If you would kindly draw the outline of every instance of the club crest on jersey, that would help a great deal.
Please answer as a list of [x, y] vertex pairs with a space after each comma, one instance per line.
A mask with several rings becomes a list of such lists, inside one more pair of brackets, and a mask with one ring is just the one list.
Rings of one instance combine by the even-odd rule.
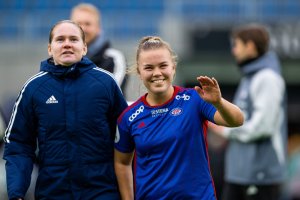
[[177, 108], [173, 108], [170, 112], [170, 115], [174, 116], [178, 116], [178, 115], [182, 114], [183, 111], [182, 108], [176, 107]]
[[190, 96], [185, 94], [181, 95], [176, 95], [175, 98], [177, 100], [183, 99], [184, 101], [188, 101], [190, 98]]
[[134, 112], [136, 113], [134, 113], [129, 117], [129, 121], [132, 122], [139, 114], [143, 112], [144, 108], [144, 106], [142, 105]]

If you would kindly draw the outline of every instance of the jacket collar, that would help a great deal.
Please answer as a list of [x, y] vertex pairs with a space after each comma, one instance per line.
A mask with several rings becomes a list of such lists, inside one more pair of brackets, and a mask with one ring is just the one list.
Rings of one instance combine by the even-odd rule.
[[59, 78], [76, 78], [81, 74], [86, 71], [94, 67], [96, 67], [93, 63], [92, 61], [85, 57], [83, 57], [80, 61], [68, 67], [60, 65], [55, 65], [52, 58], [48, 58], [47, 60], [42, 61], [40, 67], [40, 71], [45, 71], [50, 73]]
[[280, 62], [275, 52], [269, 51], [260, 57], [248, 63], [241, 67], [241, 71], [243, 75], [249, 75], [253, 74], [258, 71], [263, 69], [268, 68], [274, 71], [279, 74], [281, 74]]

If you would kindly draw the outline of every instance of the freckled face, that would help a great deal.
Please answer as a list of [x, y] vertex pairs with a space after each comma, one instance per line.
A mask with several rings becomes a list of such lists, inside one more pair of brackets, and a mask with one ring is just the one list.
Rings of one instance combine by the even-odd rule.
[[53, 38], [50, 44], [48, 44], [48, 54], [53, 57], [54, 62], [56, 65], [69, 66], [75, 63], [80, 61], [87, 51], [87, 47], [82, 38], [80, 30], [77, 26], [71, 23], [66, 22], [58, 25], [55, 27], [52, 33]]
[[172, 83], [174, 78], [175, 72], [175, 65], [172, 59], [170, 52], [165, 48], [155, 49], [151, 50], [141, 51], [138, 61], [138, 71], [139, 75], [145, 86], [148, 90], [148, 96], [154, 95], [152, 96], [163, 95], [172, 96], [173, 92], [173, 88]]

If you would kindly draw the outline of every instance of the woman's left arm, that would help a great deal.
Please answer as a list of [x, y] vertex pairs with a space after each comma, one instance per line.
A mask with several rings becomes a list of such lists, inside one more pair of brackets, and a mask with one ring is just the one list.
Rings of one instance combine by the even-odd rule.
[[220, 125], [230, 127], [235, 127], [240, 126], [242, 125], [244, 121], [244, 117], [242, 111], [235, 105], [229, 102], [223, 98], [222, 97], [220, 103], [214, 105], [217, 109], [217, 110], [214, 116], [214, 120], [217, 125]]
[[220, 125], [230, 127], [235, 127], [240, 126], [242, 125], [244, 121], [244, 117], [242, 112], [237, 106], [222, 98], [221, 92], [217, 81], [215, 78], [210, 78], [206, 76], [198, 76], [197, 79], [202, 87], [196, 86], [195, 87], [195, 88], [198, 93], [201, 97], [201, 98], [215, 106], [217, 110], [214, 116], [214, 120], [217, 125]]

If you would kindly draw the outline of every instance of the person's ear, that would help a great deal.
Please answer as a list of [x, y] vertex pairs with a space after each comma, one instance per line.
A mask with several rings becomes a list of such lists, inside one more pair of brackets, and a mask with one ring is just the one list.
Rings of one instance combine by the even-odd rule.
[[258, 54], [257, 49], [257, 48], [255, 44], [252, 40], [251, 40], [247, 42], [246, 45], [247, 48], [249, 53], [254, 56], [257, 56], [257, 52]]
[[52, 45], [48, 44], [48, 54], [51, 58], [52, 57], [52, 53], [51, 46]]
[[139, 67], [137, 65], [136, 70], [138, 77], [139, 75], [140, 80], [143, 80], [140, 73]]
[[246, 42], [246, 44], [247, 48], [252, 50], [255, 49], [256, 49], [256, 47], [253, 41], [250, 40]]
[[83, 56], [85, 56], [86, 55], [88, 50], [87, 45], [85, 42], [83, 52]]

